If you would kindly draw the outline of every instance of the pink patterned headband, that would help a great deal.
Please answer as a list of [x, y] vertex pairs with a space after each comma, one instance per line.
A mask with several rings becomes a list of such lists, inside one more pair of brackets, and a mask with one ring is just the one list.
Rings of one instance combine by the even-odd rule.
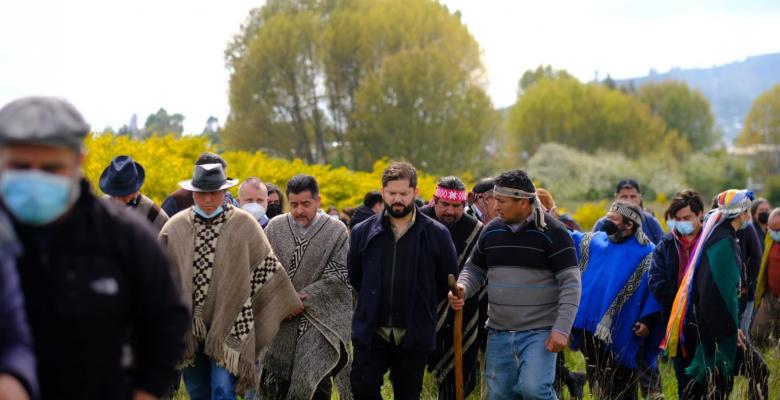
[[467, 194], [465, 190], [454, 190], [441, 187], [437, 186], [434, 196], [441, 200], [450, 201], [454, 201], [463, 202], [467, 201]]

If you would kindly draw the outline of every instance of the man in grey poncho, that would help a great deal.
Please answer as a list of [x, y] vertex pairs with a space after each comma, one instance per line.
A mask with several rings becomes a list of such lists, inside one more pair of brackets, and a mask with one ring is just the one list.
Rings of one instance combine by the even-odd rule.
[[[290, 207], [290, 212], [272, 220], [265, 230], [274, 251], [287, 271], [304, 305], [302, 315], [292, 315], [282, 325], [278, 334], [274, 339], [264, 361], [261, 382], [261, 397], [271, 399], [330, 399], [332, 390], [331, 377], [335, 377], [349, 362], [348, 344], [352, 317], [352, 293], [348, 281], [346, 266], [348, 243], [347, 229], [344, 224], [330, 218], [321, 212], [318, 184], [313, 176], [299, 175], [294, 177], [287, 183], [286, 192]], [[337, 379], [342, 400], [349, 397], [349, 387], [340, 383], [347, 380]]]

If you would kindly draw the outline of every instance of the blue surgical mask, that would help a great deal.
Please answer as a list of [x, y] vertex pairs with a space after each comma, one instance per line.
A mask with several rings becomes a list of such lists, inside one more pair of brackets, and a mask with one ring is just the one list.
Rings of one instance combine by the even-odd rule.
[[770, 229], [769, 232], [769, 233], [771, 237], [774, 242], [780, 242], [780, 231], [774, 231]]
[[45, 225], [54, 221], [67, 211], [77, 195], [77, 191], [73, 178], [36, 170], [12, 170], [4, 170], [0, 179], [0, 193], [5, 204], [18, 221], [25, 224], [34, 225]]
[[264, 217], [266, 213], [266, 208], [261, 205], [257, 203], [246, 203], [242, 208], [246, 211], [253, 215], [254, 218], [259, 221]]
[[684, 236], [691, 235], [694, 231], [694, 226], [693, 222], [689, 221], [679, 221], [675, 222], [675, 228], [677, 232]]
[[675, 231], [674, 230], [676, 226], [676, 222], [673, 220], [667, 220], [666, 222], [667, 228], [668, 226], [669, 232]]
[[207, 213], [203, 210], [196, 204], [195, 206], [194, 204], [194, 210], [197, 214], [206, 219], [210, 219], [215, 217], [224, 211], [223, 206], [219, 206], [213, 213], [209, 214]]

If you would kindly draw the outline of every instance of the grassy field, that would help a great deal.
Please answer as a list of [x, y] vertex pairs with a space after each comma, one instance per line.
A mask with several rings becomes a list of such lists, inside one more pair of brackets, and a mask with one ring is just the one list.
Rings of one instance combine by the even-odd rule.
[[[780, 399], [780, 346], [763, 352], [764, 360], [767, 364], [771, 375], [769, 383], [770, 391], [770, 399]], [[676, 388], [676, 381], [672, 363], [660, 363], [663, 388], [666, 399], [677, 399]], [[580, 353], [569, 352], [566, 359], [569, 367], [574, 371], [580, 371], [584, 372], [585, 366], [584, 360]], [[425, 400], [438, 398], [436, 386], [430, 376], [426, 373], [423, 391], [421, 398]], [[736, 380], [731, 399], [747, 399], [746, 378], [739, 376]], [[386, 376], [386, 381], [382, 391], [383, 397], [388, 400], [393, 398], [391, 386]], [[183, 385], [175, 399], [178, 400], [189, 400]], [[476, 390], [466, 399], [471, 400], [480, 399]], [[563, 399], [569, 399], [568, 394], [564, 389]], [[586, 398], [590, 398], [589, 390], [586, 386]], [[339, 399], [338, 395], [334, 392], [333, 399]]]

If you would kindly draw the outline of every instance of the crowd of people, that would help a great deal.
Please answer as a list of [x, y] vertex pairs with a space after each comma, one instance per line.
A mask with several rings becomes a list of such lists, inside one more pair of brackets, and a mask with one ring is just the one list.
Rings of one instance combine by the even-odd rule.
[[[397, 399], [420, 399], [426, 369], [437, 384], [439, 399], [456, 399], [455, 357], [462, 357], [463, 389], [489, 399], [557, 399], [565, 386], [573, 398], [582, 398], [586, 382], [594, 399], [663, 398], [658, 360], [673, 362], [680, 399], [728, 399], [736, 375], [746, 376], [750, 399], [769, 399], [769, 371], [757, 349], [778, 345], [780, 330], [780, 211], [747, 190], [727, 189], [714, 198], [709, 211], [698, 192], [686, 188], [675, 195], [665, 213], [667, 234], [653, 215], [644, 210], [640, 183], [628, 178], [617, 183], [614, 202], [591, 232], [583, 232], [571, 216], [559, 214], [553, 195], [518, 168], [478, 181], [470, 190], [458, 176], [440, 177], [431, 201], [420, 200], [415, 167], [406, 161], [392, 161], [377, 184], [382, 190], [366, 193], [363, 204], [347, 209], [323, 208], [317, 177], [298, 174], [279, 187], [256, 177], [230, 179], [226, 162], [216, 153], [203, 153], [193, 164], [192, 175], [159, 206], [143, 193], [145, 167], [126, 155], [116, 155], [99, 178], [100, 197], [82, 175], [83, 141], [90, 128], [72, 104], [57, 98], [33, 97], [12, 101], [0, 111], [0, 400], [45, 399], [171, 399], [183, 383], [191, 399], [330, 399], [335, 388], [341, 399], [380, 399], [387, 372]], [[566, 369], [562, 351], [566, 348], [581, 352], [587, 362], [584, 373]], [[462, 345], [454, 349], [455, 310], [463, 312]], [[448, 275], [457, 276], [457, 292], [448, 285]], [[228, 190], [238, 186], [236, 198]]]

